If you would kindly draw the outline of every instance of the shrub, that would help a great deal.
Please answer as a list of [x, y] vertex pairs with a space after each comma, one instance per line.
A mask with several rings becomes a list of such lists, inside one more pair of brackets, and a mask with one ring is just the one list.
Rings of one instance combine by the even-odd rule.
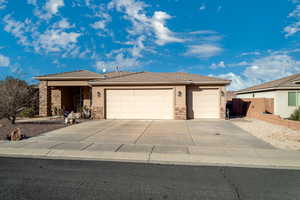
[[291, 120], [300, 121], [300, 107], [299, 107], [292, 113], [294, 114], [291, 114], [290, 118]]
[[35, 116], [35, 109], [33, 108], [26, 108], [22, 110], [19, 114], [20, 118], [21, 117], [31, 118]]

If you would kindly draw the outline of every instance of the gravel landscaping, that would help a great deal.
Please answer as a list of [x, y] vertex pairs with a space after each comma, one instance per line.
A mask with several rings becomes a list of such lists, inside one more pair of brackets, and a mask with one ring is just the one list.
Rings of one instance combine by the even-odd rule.
[[0, 120], [0, 140], [6, 140], [8, 135], [14, 128], [18, 128], [17, 127], [21, 129], [21, 133], [25, 135], [27, 137], [31, 137], [39, 135], [43, 133], [51, 131], [57, 129], [62, 128], [66, 126], [63, 119], [43, 120], [33, 120], [35, 119], [29, 120], [17, 121], [14, 125], [10, 123], [11, 122], [5, 119], [1, 119], [3, 120]]
[[243, 129], [260, 139], [264, 140], [264, 141], [269, 143], [275, 147], [286, 150], [300, 150], [300, 131], [296, 131], [282, 126], [276, 125], [270, 123], [255, 119], [245, 118], [247, 119], [232, 119], [231, 122], [239, 127]]

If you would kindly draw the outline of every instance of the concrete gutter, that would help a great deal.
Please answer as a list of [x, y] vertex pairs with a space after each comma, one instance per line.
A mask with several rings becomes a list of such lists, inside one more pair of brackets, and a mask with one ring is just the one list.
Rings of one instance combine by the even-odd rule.
[[[0, 157], [11, 157], [53, 159], [76, 160], [107, 161], [129, 162], [140, 163], [167, 164], [174, 165], [182, 165], [205, 166], [224, 166], [256, 168], [285, 169], [295, 169], [300, 170], [300, 159], [287, 159], [279, 159], [275, 157], [266, 157], [264, 158], [260, 156], [250, 158], [246, 156], [242, 157], [216, 156], [201, 154], [196, 155], [194, 154], [184, 154], [141, 152], [123, 152], [101, 151], [90, 151], [50, 149], [40, 149], [18, 148], [4, 148], [0, 147]], [[288, 151], [286, 155], [290, 155]]]

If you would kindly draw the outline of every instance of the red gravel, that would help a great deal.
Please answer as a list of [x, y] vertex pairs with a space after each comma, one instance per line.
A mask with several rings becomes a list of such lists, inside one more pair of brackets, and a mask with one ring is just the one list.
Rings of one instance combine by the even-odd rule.
[[25, 135], [25, 137], [31, 137], [39, 135], [46, 132], [61, 128], [66, 127], [63, 120], [62, 119], [58, 120], [37, 121], [33, 122], [16, 122], [16, 124], [12, 125], [9, 120], [3, 119], [1, 120], [0, 121], [0, 140], [6, 140], [8, 135], [14, 128], [19, 127], [21, 130], [21, 134]]

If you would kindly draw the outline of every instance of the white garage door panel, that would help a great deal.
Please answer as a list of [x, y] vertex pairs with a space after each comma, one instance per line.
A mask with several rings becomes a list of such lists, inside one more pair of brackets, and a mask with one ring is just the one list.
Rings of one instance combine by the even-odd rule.
[[108, 119], [173, 119], [173, 89], [160, 89], [158, 90], [142, 89], [140, 90], [107, 90], [106, 95], [106, 106], [107, 110], [106, 114]]
[[192, 118], [196, 119], [205, 118], [220, 118], [219, 112], [220, 104], [219, 90], [217, 89], [204, 89], [200, 90], [190, 90], [189, 93], [189, 117]]

